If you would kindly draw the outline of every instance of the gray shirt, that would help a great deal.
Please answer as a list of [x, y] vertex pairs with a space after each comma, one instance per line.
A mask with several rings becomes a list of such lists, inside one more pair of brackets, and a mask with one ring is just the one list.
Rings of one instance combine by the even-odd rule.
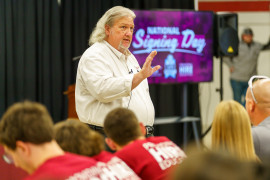
[[263, 161], [265, 158], [270, 159], [270, 116], [265, 119], [257, 126], [252, 127], [252, 131], [253, 139], [254, 143], [255, 151], [259, 158]]
[[250, 77], [257, 74], [257, 69], [258, 57], [260, 52], [263, 48], [264, 47], [261, 43], [255, 42], [254, 41], [249, 45], [242, 41], [239, 44], [238, 56], [233, 57], [232, 60], [228, 57], [224, 57], [224, 61], [230, 68], [234, 66], [234, 71], [231, 73], [230, 78], [234, 80], [241, 81], [248, 81]]

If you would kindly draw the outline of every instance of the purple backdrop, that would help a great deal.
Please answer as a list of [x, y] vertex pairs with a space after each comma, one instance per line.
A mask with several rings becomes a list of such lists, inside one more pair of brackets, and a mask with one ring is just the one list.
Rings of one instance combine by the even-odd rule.
[[153, 61], [152, 66], [159, 65], [163, 66], [160, 70], [148, 78], [149, 83], [170, 83], [193, 82], [203, 82], [212, 81], [213, 71], [213, 13], [205, 11], [146, 11], [134, 10], [137, 17], [135, 19], [135, 28], [133, 36], [133, 41], [129, 49], [137, 59], [140, 65], [142, 66], [146, 58], [152, 50], [157, 50], [158, 53]]

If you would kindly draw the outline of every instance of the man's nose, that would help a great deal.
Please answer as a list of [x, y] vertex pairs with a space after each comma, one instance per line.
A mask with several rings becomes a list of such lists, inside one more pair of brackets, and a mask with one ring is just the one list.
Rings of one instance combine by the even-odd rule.
[[133, 30], [129, 28], [127, 28], [127, 30], [125, 32], [126, 35], [132, 36], [133, 32]]

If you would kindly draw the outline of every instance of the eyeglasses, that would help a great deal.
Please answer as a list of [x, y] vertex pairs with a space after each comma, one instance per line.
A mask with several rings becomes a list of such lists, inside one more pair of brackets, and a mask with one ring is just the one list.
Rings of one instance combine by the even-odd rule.
[[264, 79], [269, 79], [269, 77], [265, 76], [252, 76], [248, 82], [249, 87], [251, 92], [252, 97], [255, 103], [257, 104], [258, 102], [255, 97], [254, 95], [253, 88], [253, 83], [259, 80]]
[[14, 160], [13, 162], [13, 158], [9, 155], [5, 153], [5, 154], [2, 155], [3, 160], [8, 164], [13, 164]]

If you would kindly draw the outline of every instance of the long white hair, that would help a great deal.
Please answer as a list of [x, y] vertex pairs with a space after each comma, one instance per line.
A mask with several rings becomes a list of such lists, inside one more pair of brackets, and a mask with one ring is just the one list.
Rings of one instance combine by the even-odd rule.
[[100, 42], [104, 40], [106, 37], [105, 29], [105, 25], [109, 25], [111, 28], [116, 20], [123, 17], [128, 17], [126, 16], [133, 18], [134, 20], [136, 16], [134, 12], [131, 10], [127, 8], [120, 6], [116, 6], [106, 11], [106, 12], [99, 20], [96, 25], [91, 35], [90, 34], [89, 44], [90, 46], [96, 42]]

